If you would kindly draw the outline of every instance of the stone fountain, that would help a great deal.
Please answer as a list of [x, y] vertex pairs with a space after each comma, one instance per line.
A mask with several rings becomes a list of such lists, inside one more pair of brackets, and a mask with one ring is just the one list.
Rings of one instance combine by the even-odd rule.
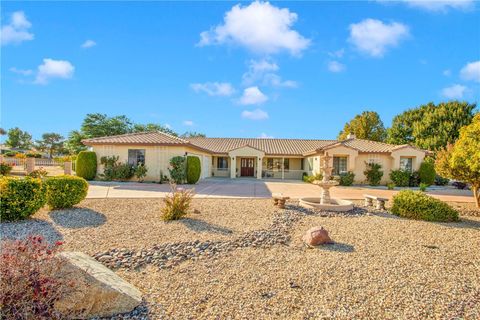
[[332, 157], [327, 154], [321, 158], [321, 171], [323, 176], [322, 180], [317, 180], [313, 181], [313, 184], [317, 185], [322, 189], [320, 197], [312, 197], [300, 198], [300, 205], [307, 208], [314, 208], [323, 210], [336, 211], [348, 211], [353, 209], [353, 203], [347, 200], [331, 198], [330, 195], [329, 189], [339, 184], [339, 182], [334, 180], [330, 180], [333, 167], [329, 165]]

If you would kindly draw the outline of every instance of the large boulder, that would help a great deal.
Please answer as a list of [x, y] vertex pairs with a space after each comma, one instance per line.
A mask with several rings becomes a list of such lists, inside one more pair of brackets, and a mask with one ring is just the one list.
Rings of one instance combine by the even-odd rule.
[[74, 284], [74, 290], [69, 291], [64, 297], [55, 304], [55, 308], [63, 314], [68, 314], [71, 318], [84, 319], [95, 317], [107, 317], [122, 313], [130, 312], [141, 303], [142, 299], [140, 291], [136, 288], [122, 279], [112, 271], [101, 264], [86, 254], [79, 252], [61, 252], [58, 256], [63, 262], [59, 271], [59, 276]]
[[324, 244], [332, 243], [332, 241], [328, 234], [327, 230], [320, 226], [315, 226], [317, 227], [313, 227], [307, 231], [303, 237], [303, 241], [309, 246], [312, 247]]

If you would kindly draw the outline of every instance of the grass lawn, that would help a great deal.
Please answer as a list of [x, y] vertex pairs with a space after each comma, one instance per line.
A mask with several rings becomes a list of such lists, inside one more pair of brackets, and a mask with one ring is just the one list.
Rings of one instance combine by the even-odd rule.
[[[65, 250], [83, 251], [102, 260], [102, 256], [111, 257], [102, 261], [111, 267], [117, 263], [115, 272], [144, 292], [145, 303], [137, 312], [150, 318], [199, 319], [243, 318], [248, 319], [312, 319], [327, 318], [350, 319], [448, 319], [455, 318], [480, 319], [480, 217], [463, 217], [461, 222], [448, 224], [406, 220], [383, 213], [358, 210], [356, 216], [325, 216], [298, 208], [293, 202], [285, 210], [275, 209], [270, 200], [244, 200], [194, 199], [193, 206], [196, 212], [181, 221], [163, 222], [159, 218], [162, 201], [157, 199], [98, 199], [83, 201], [77, 209], [49, 212], [43, 209], [27, 221], [1, 224], [1, 236], [20, 237], [32, 232], [42, 233], [51, 240], [63, 239]], [[336, 243], [315, 249], [307, 249], [300, 239], [306, 230], [315, 225], [325, 226]], [[130, 260], [142, 261], [142, 265], [130, 264]]]

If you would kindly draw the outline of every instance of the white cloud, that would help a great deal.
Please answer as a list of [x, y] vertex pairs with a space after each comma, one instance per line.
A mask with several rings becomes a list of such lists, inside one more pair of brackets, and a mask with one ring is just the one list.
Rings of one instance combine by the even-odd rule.
[[208, 82], [207, 82], [205, 83], [194, 83], [189, 86], [197, 93], [201, 92], [205, 92], [210, 96], [229, 96], [231, 95], [236, 91], [230, 83]]
[[462, 85], [456, 84], [449, 87], [444, 88], [441, 93], [445, 98], [452, 99], [462, 99], [467, 90], [467, 87], [466, 87]]
[[337, 58], [342, 58], [345, 52], [345, 51], [343, 48], [336, 51], [327, 53], [332, 57]]
[[273, 139], [274, 137], [265, 133], [261, 133], [261, 135], [257, 138], [269, 139]]
[[345, 65], [337, 61], [330, 61], [328, 64], [328, 70], [332, 72], [337, 73], [345, 71], [346, 67]]
[[38, 72], [34, 83], [41, 84], [48, 84], [49, 80], [55, 78], [68, 79], [72, 77], [75, 69], [73, 65], [69, 61], [61, 60], [56, 60], [45, 58], [42, 64], [38, 66]]
[[262, 59], [260, 60], [250, 60], [248, 70], [242, 77], [242, 83], [247, 86], [259, 83], [265, 86], [284, 87], [294, 88], [298, 86], [296, 82], [291, 80], [284, 80], [275, 72], [279, 70], [279, 66], [274, 62], [267, 59]]
[[382, 21], [373, 19], [366, 19], [358, 23], [350, 25], [350, 34], [349, 41], [360, 51], [375, 57], [382, 57], [388, 48], [397, 46], [401, 40], [409, 36], [409, 27], [399, 22], [383, 23]]
[[298, 55], [309, 46], [310, 40], [304, 37], [296, 31], [291, 29], [292, 25], [297, 21], [297, 14], [292, 12], [287, 8], [279, 8], [270, 4], [269, 2], [262, 2], [256, 1], [243, 8], [239, 3], [224, 15], [224, 23], [200, 34], [201, 39], [198, 45], [203, 46], [207, 45], [228, 43], [235, 44], [245, 47], [249, 50], [258, 53], [271, 54], [285, 50], [289, 52], [293, 55]]
[[190, 120], [187, 120], [183, 121], [183, 124], [186, 126], [193, 126], [194, 124], [194, 122]]
[[408, 6], [423, 9], [429, 11], [440, 12], [444, 12], [450, 9], [466, 10], [470, 9], [474, 7], [474, 0], [403, 0]]
[[480, 82], [480, 59], [479, 61], [471, 62], [466, 65], [461, 69], [460, 74], [461, 78], [464, 80], [470, 80], [478, 82]]
[[95, 46], [98, 44], [94, 41], [89, 39], [90, 40], [86, 40], [81, 46], [83, 48], [90, 48]]
[[241, 113], [242, 117], [247, 119], [254, 120], [264, 120], [269, 118], [268, 113], [260, 109], [256, 109], [252, 111], [250, 111], [246, 110]]
[[245, 88], [242, 96], [240, 99], [240, 104], [246, 105], [250, 105], [259, 104], [266, 102], [269, 98], [264, 94], [263, 94], [257, 86], [252, 86], [254, 87]]
[[447, 69], [445, 70], [441, 73], [445, 76], [449, 77], [451, 74], [451, 70], [449, 69]]
[[31, 23], [27, 19], [23, 11], [16, 11], [11, 15], [11, 19], [9, 24], [2, 26], [0, 32], [1, 45], [15, 44], [19, 44], [24, 41], [34, 40], [34, 34], [27, 31], [31, 27]]
[[27, 76], [32, 74], [33, 72], [33, 70], [27, 69], [18, 69], [15, 67], [11, 67], [9, 70], [14, 73], [24, 75], [22, 76]]

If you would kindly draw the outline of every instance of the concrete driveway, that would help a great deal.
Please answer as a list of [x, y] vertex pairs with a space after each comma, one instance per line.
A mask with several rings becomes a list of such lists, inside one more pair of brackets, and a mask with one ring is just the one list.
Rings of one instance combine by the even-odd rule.
[[[273, 193], [281, 193], [294, 199], [305, 197], [320, 196], [320, 188], [314, 185], [298, 181], [279, 181], [248, 179], [238, 179], [234, 180], [215, 178], [210, 178], [201, 181], [195, 186], [188, 185], [182, 186], [186, 188], [195, 188], [195, 198], [270, 198]], [[159, 198], [163, 197], [170, 192], [170, 186], [167, 184], [124, 182], [96, 182], [91, 182], [87, 198]], [[353, 186], [349, 187], [335, 187], [331, 189], [331, 196], [334, 197], [348, 199], [363, 199], [363, 194], [368, 194], [390, 198], [399, 191], [397, 190], [387, 190], [384, 188], [373, 188], [361, 186]], [[468, 190], [459, 190], [451, 188], [443, 188], [427, 191], [428, 194], [445, 201], [462, 202], [474, 202], [472, 193]]]

